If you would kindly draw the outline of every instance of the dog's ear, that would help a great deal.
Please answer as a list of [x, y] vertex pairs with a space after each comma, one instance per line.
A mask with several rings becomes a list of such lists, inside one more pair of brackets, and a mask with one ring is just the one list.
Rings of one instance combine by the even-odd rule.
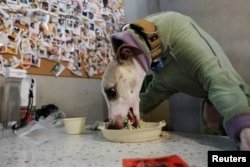
[[138, 48], [132, 46], [130, 45], [124, 44], [120, 46], [117, 51], [117, 59], [119, 63], [123, 63], [121, 62], [132, 60], [132, 57], [137, 57], [135, 56], [139, 55], [143, 53], [143, 51], [142, 51]]

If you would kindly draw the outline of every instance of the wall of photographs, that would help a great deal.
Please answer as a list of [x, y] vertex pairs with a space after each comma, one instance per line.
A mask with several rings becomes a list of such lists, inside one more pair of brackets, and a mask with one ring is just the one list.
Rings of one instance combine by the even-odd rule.
[[28, 73], [33, 74], [78, 77], [100, 77], [103, 73], [106, 66], [112, 60], [114, 56], [109, 39], [110, 35], [118, 31], [120, 26], [124, 23], [124, 6], [122, 0], [0, 0], [0, 74], [3, 75], [6, 68], [18, 68], [27, 69]]

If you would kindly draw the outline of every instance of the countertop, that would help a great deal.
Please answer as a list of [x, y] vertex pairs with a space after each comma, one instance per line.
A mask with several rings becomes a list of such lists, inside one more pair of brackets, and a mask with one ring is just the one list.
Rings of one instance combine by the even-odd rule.
[[178, 155], [192, 167], [207, 167], [207, 150], [234, 150], [237, 148], [228, 137], [222, 136], [211, 136], [198, 134], [178, 133], [169, 133], [169, 138], [163, 135], [160, 139], [149, 142], [135, 143], [120, 143], [110, 142], [104, 139], [100, 131], [94, 131], [86, 130], [83, 135], [67, 135], [63, 128], [58, 128], [56, 129], [42, 130], [34, 132], [24, 137], [18, 137], [15, 135], [7, 135], [0, 137], [0, 166], [5, 167], [92, 167], [122, 167], [122, 159], [127, 158], [159, 157], [171, 155]]

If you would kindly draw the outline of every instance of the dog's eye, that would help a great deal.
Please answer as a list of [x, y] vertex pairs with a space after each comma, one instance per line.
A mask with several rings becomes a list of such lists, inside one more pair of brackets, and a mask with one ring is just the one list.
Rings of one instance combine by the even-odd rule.
[[105, 89], [105, 93], [106, 93], [108, 98], [111, 99], [115, 98], [117, 95], [116, 89], [113, 87], [111, 88], [109, 88]]

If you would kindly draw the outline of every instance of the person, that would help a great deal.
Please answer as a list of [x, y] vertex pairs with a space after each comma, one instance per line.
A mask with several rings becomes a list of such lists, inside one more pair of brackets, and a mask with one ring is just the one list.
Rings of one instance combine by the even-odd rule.
[[158, 67], [157, 63], [152, 63], [153, 78], [147, 87], [146, 91], [140, 94], [140, 112], [144, 114], [150, 112], [163, 101], [176, 93], [181, 92], [207, 100], [213, 105], [223, 119], [223, 124], [228, 136], [232, 138], [235, 142], [239, 144], [241, 150], [250, 150], [250, 87], [242, 78], [233, 67], [229, 60], [218, 43], [191, 18], [182, 14], [175, 12], [166, 12], [146, 17], [145, 19], [152, 22], [157, 26], [163, 50], [161, 62], [162, 65]]

